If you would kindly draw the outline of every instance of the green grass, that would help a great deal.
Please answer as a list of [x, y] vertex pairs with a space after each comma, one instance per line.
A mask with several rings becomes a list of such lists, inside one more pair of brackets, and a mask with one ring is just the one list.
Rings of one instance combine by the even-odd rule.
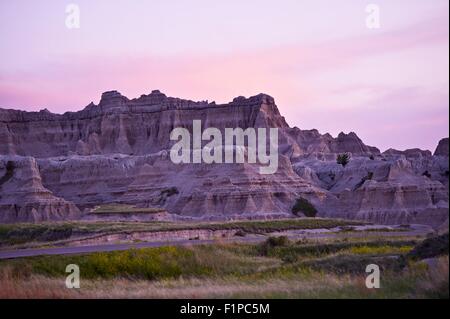
[[0, 225], [0, 246], [21, 244], [33, 241], [37, 241], [48, 242], [66, 239], [71, 237], [73, 233], [73, 227], [69, 224], [61, 223], [57, 223], [50, 226], [46, 224], [30, 224]]
[[347, 252], [350, 254], [384, 254], [388, 253], [399, 254], [406, 253], [410, 251], [414, 245], [419, 242], [416, 240], [385, 240], [375, 239], [370, 241], [358, 239], [347, 242], [315, 243], [310, 243], [304, 244], [300, 242], [298, 243], [272, 248], [267, 251], [266, 255], [279, 258], [283, 260], [291, 260], [295, 257], [301, 256], [310, 258], [315, 257], [319, 257], [334, 254], [341, 252]]
[[106, 204], [104, 205], [100, 205], [93, 209], [91, 213], [100, 214], [121, 214], [144, 213], [158, 213], [163, 212], [166, 210], [159, 208], [143, 208], [135, 207], [134, 205], [122, 204]]
[[[365, 242], [358, 242], [343, 244], [334, 244], [314, 245], [291, 242], [284, 237], [270, 237], [265, 242], [258, 244], [203, 245], [190, 247], [167, 247], [136, 249], [71, 256], [47, 256], [33, 257], [7, 261], [0, 261], [0, 267], [7, 264], [14, 267], [15, 272], [36, 273], [44, 275], [55, 276], [62, 275], [67, 264], [78, 264], [87, 278], [110, 278], [120, 276], [150, 279], [174, 278], [181, 276], [224, 275], [228, 274], [252, 276], [258, 268], [261, 274], [268, 274], [264, 271], [271, 272], [275, 269], [284, 273], [297, 272], [301, 269], [333, 269], [341, 266], [346, 269], [345, 265], [362, 261], [366, 262], [372, 256], [365, 256], [369, 251], [371, 255], [383, 255], [387, 253], [398, 256], [409, 251], [411, 242], [394, 241], [374, 242], [369, 244]], [[350, 256], [335, 255], [340, 252]]]
[[[76, 292], [84, 296], [98, 297], [131, 296], [143, 297], [150, 296], [186, 298], [190, 297], [267, 298], [448, 298], [448, 256], [439, 258], [440, 269], [430, 270], [424, 263], [408, 258], [407, 254], [419, 241], [393, 239], [352, 241], [348, 242], [325, 242], [319, 245], [304, 241], [292, 242], [281, 236], [259, 244], [221, 244], [185, 247], [166, 247], [76, 255], [34, 257], [0, 261], [0, 284], [9, 290], [2, 294], [9, 296], [41, 294], [46, 297], [46, 290], [38, 289], [30, 293], [28, 289], [42, 286], [36, 282], [47, 284], [50, 296], [70, 296], [71, 291], [60, 287], [66, 275], [65, 268], [68, 264], [77, 264], [80, 268], [83, 288]], [[366, 266], [372, 263], [380, 265], [382, 277], [380, 289], [367, 289], [364, 284]]]
[[62, 276], [68, 264], [78, 264], [83, 271], [83, 277], [90, 279], [123, 277], [129, 278], [153, 280], [158, 279], [177, 278], [181, 276], [194, 277], [233, 274], [243, 274], [252, 272], [254, 268], [273, 263], [269, 260], [264, 260], [256, 258], [243, 258], [239, 255], [226, 248], [215, 248], [211, 246], [198, 246], [190, 248], [173, 247], [165, 247], [138, 249], [70, 256], [45, 256], [5, 261], [0, 261], [0, 268], [7, 265], [13, 269], [13, 273], [17, 276], [26, 276], [31, 273], [55, 277]]
[[389, 245], [385, 245], [376, 247], [371, 247], [367, 245], [363, 246], [350, 248], [349, 252], [350, 254], [361, 255], [369, 255], [390, 254], [402, 254], [410, 252], [413, 248], [413, 246], [408, 246], [408, 245], [397, 247], [393, 247]]

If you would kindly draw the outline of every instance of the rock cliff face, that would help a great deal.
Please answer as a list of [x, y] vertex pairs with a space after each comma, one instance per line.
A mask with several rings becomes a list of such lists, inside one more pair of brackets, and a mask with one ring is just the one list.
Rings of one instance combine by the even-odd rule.
[[434, 153], [435, 156], [441, 156], [448, 157], [449, 155], [449, 138], [445, 138], [440, 140], [438, 145]]
[[0, 110], [0, 138], [3, 142], [0, 147], [0, 153], [41, 158], [58, 156], [111, 154], [118, 153], [132, 155], [141, 155], [153, 153], [170, 148], [170, 133], [174, 127], [182, 127], [192, 130], [193, 119], [201, 120], [205, 127], [213, 126], [222, 129], [226, 127], [287, 127], [286, 123], [279, 113], [272, 98], [266, 95], [260, 95], [247, 99], [237, 98], [232, 103], [225, 105], [203, 102], [196, 102], [167, 97], [158, 91], [154, 91], [137, 99], [130, 100], [115, 91], [103, 93], [99, 105], [90, 104], [83, 111], [61, 115], [49, 113], [48, 111], [30, 112], [7, 110]]
[[43, 186], [41, 176], [35, 159], [30, 157], [18, 157], [2, 156], [0, 159], [0, 185], [0, 223], [21, 222], [35, 222], [53, 220], [76, 219], [80, 217], [80, 211], [74, 204], [56, 196], [49, 190]]
[[[289, 127], [279, 112], [273, 98], [264, 94], [248, 98], [238, 97], [228, 104], [218, 105], [206, 101], [198, 102], [169, 97], [158, 91], [131, 100], [116, 91], [104, 93], [98, 105], [91, 103], [83, 111], [54, 114], [47, 111], [33, 112], [0, 109], [0, 222], [56, 220], [82, 218], [82, 212], [100, 204], [111, 203], [134, 204], [143, 207], [162, 207], [175, 216], [210, 219], [237, 217], [288, 216], [297, 198], [305, 198], [317, 208], [319, 216], [326, 216], [368, 220], [383, 223], [426, 223], [434, 226], [448, 221], [448, 139], [441, 141], [435, 153], [416, 149], [404, 151], [391, 150], [381, 153], [377, 148], [365, 145], [355, 133], [340, 134], [335, 138], [328, 134], [321, 134], [316, 130], [304, 130]], [[279, 165], [276, 174], [263, 175], [259, 173], [260, 164], [239, 163], [233, 164], [172, 164], [168, 152], [174, 142], [169, 140], [173, 128], [182, 127], [192, 131], [193, 120], [201, 120], [202, 128], [215, 127], [223, 133], [225, 128], [279, 128]], [[351, 153], [351, 162], [344, 168], [336, 163], [336, 154]]]
[[257, 164], [200, 164], [174, 165], [168, 157], [165, 151], [154, 154], [138, 156], [121, 155], [117, 156], [96, 156], [89, 158], [76, 156], [65, 159], [40, 159], [39, 163], [44, 180], [44, 184], [56, 194], [76, 203], [81, 208], [90, 207], [106, 202], [119, 202], [148, 207], [162, 207], [175, 214], [212, 219], [222, 216], [243, 215], [249, 216], [283, 214], [290, 212], [291, 207], [297, 196], [305, 196], [318, 207], [321, 212], [325, 213], [326, 202], [335, 199], [331, 194], [307, 183], [294, 172], [287, 157], [281, 156], [278, 172], [271, 175], [260, 175]]

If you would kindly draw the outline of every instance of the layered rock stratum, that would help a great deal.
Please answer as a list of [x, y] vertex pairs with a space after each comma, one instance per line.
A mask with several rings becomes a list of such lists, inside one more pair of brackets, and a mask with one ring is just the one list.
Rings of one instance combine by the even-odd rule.
[[[228, 104], [217, 104], [204, 101], [199, 102], [169, 97], [156, 90], [135, 99], [129, 99], [116, 91], [104, 92], [98, 105], [91, 103], [81, 111], [54, 114], [46, 110], [34, 112], [0, 109], [0, 222], [33, 222], [85, 218], [87, 212], [98, 205], [116, 203], [165, 209], [172, 218], [226, 219], [233, 218], [267, 218], [292, 215], [291, 211], [297, 199], [304, 198], [316, 208], [319, 216], [366, 220], [379, 223], [421, 223], [437, 227], [448, 222], [448, 139], [443, 139], [434, 153], [418, 149], [402, 151], [391, 149], [382, 153], [375, 147], [365, 145], [355, 133], [341, 133], [335, 138], [328, 134], [321, 134], [316, 130], [304, 130], [290, 127], [280, 113], [272, 97], [262, 94], [248, 98], [238, 97]], [[170, 140], [170, 132], [178, 126], [192, 131], [193, 120], [201, 120], [203, 128], [214, 127], [223, 132], [225, 128], [279, 128], [279, 167], [275, 174], [261, 175], [259, 171], [260, 164], [241, 163], [229, 164], [175, 164], [170, 160], [169, 151], [174, 142]], [[345, 167], [336, 163], [336, 155], [347, 152], [352, 158]]]

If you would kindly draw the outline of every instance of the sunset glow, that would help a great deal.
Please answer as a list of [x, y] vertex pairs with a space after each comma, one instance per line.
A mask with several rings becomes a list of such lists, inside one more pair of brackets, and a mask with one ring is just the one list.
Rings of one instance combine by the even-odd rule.
[[116, 89], [131, 99], [158, 89], [170, 96], [225, 103], [240, 95], [250, 96], [263, 92], [274, 97], [282, 114], [290, 125], [305, 129], [317, 128], [321, 133], [329, 132], [334, 136], [341, 132], [355, 131], [367, 145], [375, 145], [382, 150], [390, 148], [404, 149], [412, 147], [434, 150], [440, 138], [448, 136], [449, 115], [448, 62], [448, 1], [392, 0], [376, 1], [380, 8], [380, 29], [368, 29], [365, 22], [367, 2], [362, 0], [338, 1], [243, 1], [91, 1], [79, 0], [81, 25], [79, 29], [68, 29], [65, 25], [65, 1], [20, 1], [0, 1], [0, 107], [36, 111], [45, 108], [58, 113], [80, 110], [92, 101], [97, 104], [102, 92]]

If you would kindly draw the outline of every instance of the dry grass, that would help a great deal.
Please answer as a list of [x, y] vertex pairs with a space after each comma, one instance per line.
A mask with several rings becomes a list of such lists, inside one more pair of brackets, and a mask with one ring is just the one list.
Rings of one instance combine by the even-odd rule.
[[343, 283], [357, 286], [359, 281], [363, 282], [361, 278], [340, 278], [330, 275], [321, 275], [317, 274], [308, 278], [270, 279], [249, 282], [237, 280], [236, 278], [220, 279], [207, 278], [203, 279], [194, 278], [188, 279], [164, 280], [152, 281], [123, 279], [107, 280], [82, 280], [80, 289], [69, 289], [65, 287], [64, 278], [50, 278], [37, 275], [33, 275], [26, 279], [22, 278], [15, 278], [11, 270], [3, 269], [0, 275], [1, 288], [0, 293], [0, 299], [11, 298], [33, 298], [37, 299], [44, 298], [215, 298], [238, 297], [267, 297], [282, 295], [286, 297], [295, 297], [300, 294], [314, 295], [315, 291], [320, 291], [324, 289], [331, 290], [342, 288]]
[[75, 298], [74, 292], [65, 287], [65, 281], [61, 279], [57, 280], [41, 276], [32, 275], [26, 278], [17, 278], [10, 267], [0, 269], [0, 299], [34, 299], [51, 298], [55, 299], [68, 298]]
[[[84, 255], [46, 256], [0, 261], [0, 298], [448, 298], [449, 274], [448, 255], [421, 261], [407, 257], [411, 247], [418, 245], [418, 241], [386, 237], [382, 240], [365, 238], [360, 240], [311, 242], [302, 240], [295, 242], [282, 238], [269, 238], [266, 242], [258, 244], [220, 244], [183, 247], [162, 247], [88, 254]], [[69, 264], [78, 264], [81, 272], [81, 289], [69, 289], [65, 287], [65, 267]], [[373, 263], [379, 265], [381, 272], [381, 289], [369, 289], [365, 287], [366, 266]]]
[[442, 257], [436, 260], [435, 264], [427, 266], [427, 270], [426, 274], [418, 283], [418, 290], [426, 292], [429, 297], [438, 298], [449, 298], [449, 259], [447, 255], [446, 257]]
[[[164, 256], [161, 268], [167, 271], [166, 263], [183, 269], [180, 275], [170, 275], [163, 273], [149, 281], [138, 274], [139, 267], [133, 269], [134, 277], [119, 269], [114, 277], [92, 276], [90, 280], [82, 275], [87, 265], [82, 267], [81, 289], [69, 289], [65, 287], [64, 269], [55, 275], [38, 271], [44, 266], [53, 270], [60, 267], [56, 265], [69, 263], [74, 257], [56, 257], [24, 259], [0, 263], [0, 298], [200, 298], [448, 298], [448, 256], [437, 258], [428, 263], [411, 261], [407, 267], [400, 272], [387, 271], [382, 273], [380, 289], [366, 289], [365, 284], [365, 274], [352, 271], [340, 273], [317, 268], [303, 267], [297, 262], [283, 262], [280, 257], [259, 255], [261, 249], [256, 246], [235, 244], [182, 248], [172, 251], [149, 249], [139, 252], [119, 252], [109, 253], [109, 260], [111, 267], [117, 264], [129, 265], [128, 260], [137, 263], [141, 257], [147, 265], [149, 255], [154, 263], [157, 258], [153, 255]], [[356, 250], [363, 255], [341, 255], [333, 252], [327, 256], [328, 260], [324, 265], [333, 266], [335, 262], [341, 263], [350, 257], [352, 267], [361, 268], [353, 262], [366, 264], [365, 255], [377, 253], [382, 254], [400, 248], [397, 252], [407, 251], [400, 243], [399, 247], [380, 245], [381, 248], [363, 246], [363, 251]], [[94, 262], [98, 267], [98, 259], [106, 258], [105, 254], [80, 256], [80, 262]], [[294, 251], [302, 261], [304, 252]], [[283, 248], [288, 252], [292, 244], [287, 243]], [[199, 275], [199, 268], [207, 271]], [[318, 258], [316, 262], [323, 263], [323, 259]]]
[[[200, 278], [149, 281], [143, 280], [118, 279], [112, 280], [81, 280], [81, 289], [66, 289], [63, 278], [49, 278], [37, 275], [32, 275], [28, 278], [16, 278], [10, 269], [3, 269], [0, 273], [0, 298], [138, 298], [431, 298], [448, 298], [448, 257], [440, 257], [435, 267], [426, 268], [418, 266], [411, 272], [392, 277], [382, 278], [382, 287], [378, 289], [367, 289], [364, 284], [365, 276], [323, 274], [318, 272], [286, 278], [270, 278], [248, 281], [231, 277], [225, 278]], [[436, 294], [436, 290], [441, 292], [447, 289], [447, 296], [440, 294]]]

